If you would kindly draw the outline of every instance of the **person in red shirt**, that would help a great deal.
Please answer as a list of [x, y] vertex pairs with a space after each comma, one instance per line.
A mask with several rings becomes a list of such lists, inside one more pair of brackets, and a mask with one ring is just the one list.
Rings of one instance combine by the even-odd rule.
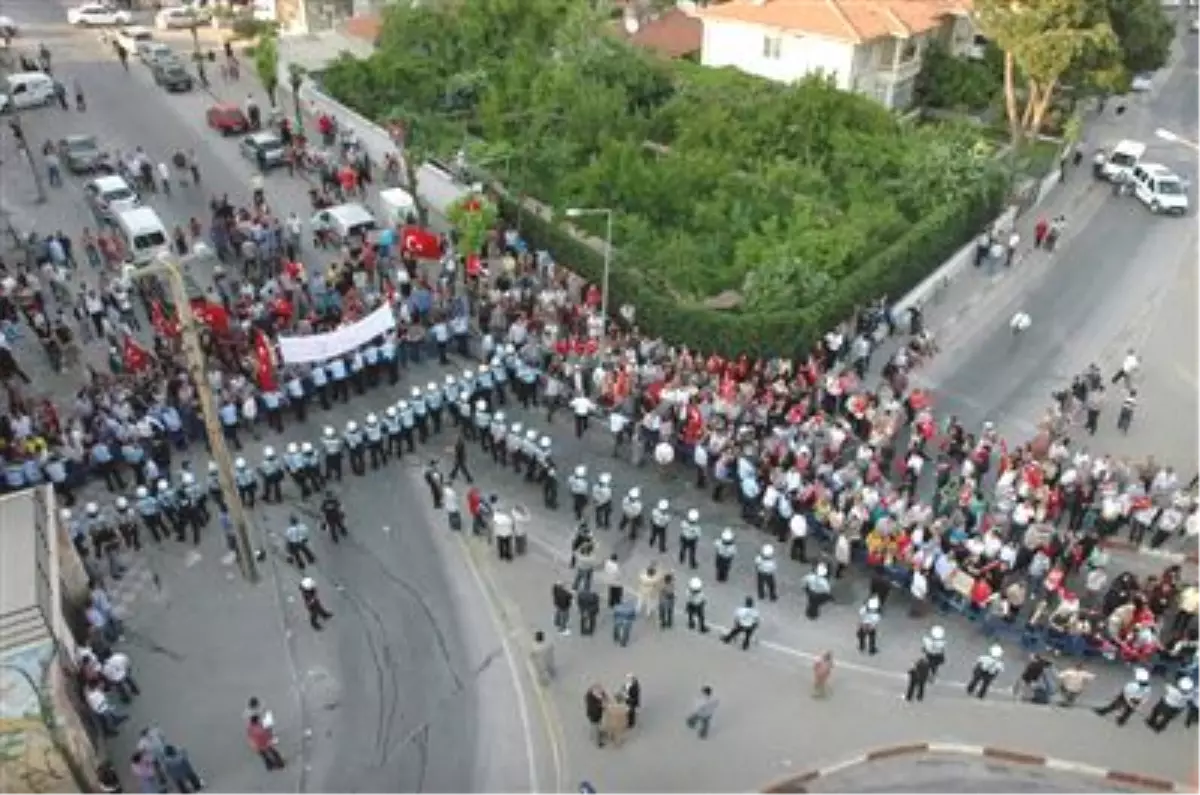
[[250, 716], [247, 728], [247, 738], [251, 747], [263, 760], [267, 770], [276, 770], [285, 768], [285, 762], [275, 746], [275, 738], [272, 730], [262, 725], [260, 716], [256, 714]]

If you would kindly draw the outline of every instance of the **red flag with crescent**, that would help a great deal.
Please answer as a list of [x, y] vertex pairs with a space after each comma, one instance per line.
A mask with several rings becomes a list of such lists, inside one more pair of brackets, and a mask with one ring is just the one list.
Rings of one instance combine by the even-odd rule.
[[149, 351], [138, 343], [130, 336], [126, 335], [124, 339], [122, 355], [125, 368], [130, 372], [138, 372], [149, 367], [153, 358]]
[[273, 353], [270, 343], [263, 331], [259, 328], [256, 332], [255, 345], [256, 369], [256, 377], [260, 388], [265, 391], [273, 391], [277, 389]]
[[419, 226], [408, 225], [401, 228], [401, 251], [405, 254], [422, 259], [439, 259], [442, 255], [441, 240], [436, 234]]
[[152, 302], [150, 316], [152, 326], [157, 334], [164, 337], [171, 338], [177, 337], [181, 332], [179, 324], [174, 318], [168, 318], [160, 302], [156, 300]]
[[197, 320], [219, 334], [225, 334], [229, 332], [230, 322], [229, 314], [222, 305], [203, 299], [194, 299], [191, 303], [192, 310]]

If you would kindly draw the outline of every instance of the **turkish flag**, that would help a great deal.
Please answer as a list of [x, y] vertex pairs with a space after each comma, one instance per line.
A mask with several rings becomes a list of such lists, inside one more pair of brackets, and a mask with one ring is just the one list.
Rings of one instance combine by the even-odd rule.
[[441, 239], [434, 233], [419, 226], [408, 225], [403, 227], [401, 233], [401, 252], [422, 259], [439, 259], [442, 255]]
[[230, 324], [229, 314], [222, 305], [203, 299], [194, 299], [191, 303], [192, 310], [198, 320], [215, 332], [222, 334], [228, 333]]
[[126, 335], [123, 344], [123, 361], [125, 369], [130, 372], [138, 372], [149, 367], [152, 360], [150, 352], [139, 344], [130, 336]]
[[285, 296], [280, 295], [272, 302], [271, 309], [274, 315], [278, 318], [282, 325], [289, 326], [295, 314], [293, 305]]
[[263, 331], [259, 328], [256, 332], [255, 345], [256, 369], [256, 377], [260, 388], [265, 391], [273, 391], [277, 389], [273, 356], [270, 343]]
[[482, 270], [482, 262], [480, 257], [475, 254], [470, 254], [466, 260], [466, 269], [468, 276], [474, 277], [478, 277]]
[[154, 301], [151, 306], [151, 320], [152, 326], [157, 334], [163, 337], [173, 338], [178, 336], [181, 330], [177, 321], [172, 318], [168, 319], [162, 306], [159, 301]]

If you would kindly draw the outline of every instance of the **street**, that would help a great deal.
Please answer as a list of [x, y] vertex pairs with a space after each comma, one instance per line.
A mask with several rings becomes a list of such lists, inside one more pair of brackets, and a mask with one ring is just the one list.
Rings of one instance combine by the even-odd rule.
[[[134, 656], [150, 700], [138, 705], [135, 722], [156, 721], [190, 750], [203, 775], [222, 791], [277, 790], [245, 747], [240, 715], [250, 694], [273, 704], [281, 727], [284, 755], [304, 754], [284, 775], [297, 778], [282, 789], [373, 791], [521, 790], [531, 786], [526, 736], [493, 731], [514, 712], [513, 678], [502, 640], [486, 613], [472, 608], [480, 600], [470, 573], [454, 562], [459, 554], [405, 516], [420, 483], [398, 476], [389, 489], [379, 490], [377, 482], [354, 482], [341, 491], [354, 535], [336, 554], [321, 554], [317, 576], [338, 617], [321, 636], [309, 630], [298, 600], [299, 573], [272, 554], [264, 582], [254, 589], [239, 582], [215, 527], [196, 554], [175, 543], [147, 555], [151, 574], [136, 569], [121, 586], [136, 634]], [[158, 163], [180, 148], [195, 150], [204, 186], [148, 198], [169, 229], [194, 217], [208, 223], [210, 197], [227, 194], [237, 203], [247, 203], [253, 166], [239, 156], [236, 139], [224, 140], [205, 128], [204, 112], [214, 99], [201, 91], [171, 96], [153, 84], [148, 70], [131, 57], [128, 74], [94, 31], [68, 29], [59, 5], [25, 1], [9, 7], [27, 26], [28, 41], [44, 41], [54, 53], [55, 74], [70, 88], [78, 80], [88, 99], [86, 114], [49, 107], [22, 114], [27, 138], [40, 151], [41, 142], [79, 131], [96, 135], [105, 149], [127, 151], [140, 146]], [[95, 224], [83, 200], [80, 178], [68, 178], [63, 189], [48, 189], [49, 202], [36, 206], [31, 175], [4, 127], [2, 187], [18, 228], [75, 232]], [[26, 338], [16, 349], [46, 394], [71, 394], [80, 375], [51, 373], [34, 340]], [[267, 179], [267, 199], [282, 217], [295, 210], [306, 222], [311, 213], [303, 183], [274, 174]], [[213, 87], [227, 100], [241, 103], [251, 92], [267, 107], [248, 65], [239, 84]], [[288, 507], [263, 508], [253, 518], [260, 533], [277, 536], [288, 519]], [[365, 411], [359, 403], [320, 419], [340, 427]], [[120, 737], [114, 759], [127, 759], [136, 731]], [[185, 32], [169, 34], [182, 52], [191, 47]], [[92, 345], [89, 359], [103, 370], [104, 350]], [[315, 529], [315, 506], [296, 506]], [[321, 430], [314, 418], [305, 435], [315, 441]], [[256, 464], [261, 452], [256, 444], [244, 454]]]
[[[1051, 392], [1067, 387], [1072, 377], [1094, 362], [1110, 377], [1130, 347], [1143, 359], [1136, 414], [1128, 436], [1115, 429], [1121, 390], [1111, 389], [1095, 437], [1085, 440], [1082, 427], [1076, 438], [1096, 453], [1155, 459], [1175, 466], [1186, 479], [1197, 471], [1197, 372], [1196, 209], [1184, 218], [1156, 217], [1132, 197], [1113, 198], [1109, 184], [1094, 182], [1088, 170], [1090, 155], [1059, 191], [1071, 195], [1065, 204], [1051, 203], [1030, 216], [1066, 215], [1067, 230], [1064, 242], [1051, 256], [1037, 251], [1000, 276], [964, 311], [964, 302], [946, 301], [946, 312], [955, 312], [952, 322], [938, 315], [928, 321], [938, 333], [942, 351], [920, 378], [936, 392], [939, 411], [956, 415], [971, 429], [990, 419], [1010, 441], [1026, 440], [1051, 403]], [[1160, 78], [1152, 96], [1134, 95], [1123, 118], [1115, 115], [1116, 100], [1084, 136], [1089, 147], [1112, 146], [1124, 137], [1148, 144], [1144, 161], [1162, 163], [1197, 185], [1197, 154], [1191, 147], [1155, 138], [1154, 129], [1167, 128], [1192, 141], [1197, 135], [1197, 49], [1194, 34], [1182, 33], [1181, 62]], [[1014, 340], [1008, 321], [1019, 310], [1032, 318], [1031, 331]], [[1032, 245], [1032, 218], [1027, 221], [1022, 249]], [[987, 281], [986, 273], [968, 274], [967, 281]]]
[[[1195, 735], [1178, 724], [1156, 736], [1136, 720], [1123, 730], [1082, 708], [1068, 710], [1013, 703], [1009, 688], [1024, 659], [1018, 643], [1006, 643], [1008, 668], [985, 703], [961, 692], [975, 657], [990, 645], [976, 626], [959, 617], [944, 619], [949, 639], [948, 663], [925, 704], [903, 705], [897, 700], [923, 631], [939, 618], [908, 618], [901, 595], [882, 621], [878, 656], [859, 655], [854, 640], [855, 612], [868, 591], [861, 575], [838, 582], [834, 601], [816, 623], [802, 619], [801, 565], [781, 560], [779, 603], [762, 605], [763, 627], [748, 654], [677, 627], [667, 634], [640, 619], [628, 650], [613, 645], [606, 615], [595, 638], [557, 638], [561, 677], [546, 689], [534, 682], [525, 660], [531, 631], [550, 628], [550, 583], [564, 576], [573, 527], [563, 486], [557, 513], [541, 508], [541, 493], [485, 460], [472, 444], [469, 463], [483, 490], [527, 507], [532, 552], [513, 564], [501, 564], [483, 542], [454, 535], [431, 506], [420, 468], [432, 457], [449, 469], [450, 433], [386, 469], [336, 486], [347, 513], [351, 537], [337, 547], [317, 531], [319, 512], [286, 484], [284, 506], [256, 506], [253, 519], [267, 556], [261, 585], [243, 584], [214, 525], [196, 550], [172, 541], [148, 552], [118, 590], [131, 627], [129, 650], [145, 694], [112, 751], [122, 765], [141, 725], [154, 721], [185, 746], [213, 791], [568, 791], [585, 778], [602, 791], [744, 791], [877, 744], [938, 739], [993, 744], [1178, 780], [1188, 778], [1195, 764]], [[1069, 236], [1050, 262], [1030, 260], [999, 281], [977, 311], [940, 333], [944, 353], [919, 375], [937, 390], [939, 413], [957, 413], [971, 429], [988, 418], [1019, 439], [1049, 404], [1049, 393], [1091, 360], [1111, 369], [1128, 343], [1142, 351], [1145, 396], [1127, 443], [1112, 427], [1116, 408], [1109, 407], [1092, 449], [1155, 455], [1191, 472], [1195, 467], [1195, 225], [1191, 219], [1154, 218], [1131, 199], [1115, 200], [1104, 187], [1067, 185], [1057, 201], [1067, 201]], [[207, 216], [212, 194], [246, 202], [253, 166], [203, 124], [208, 94], [167, 95], [136, 62], [127, 74], [92, 32], [66, 30], [60, 6], [20, 0], [9, 11], [30, 25], [29, 41], [45, 41], [55, 54], [55, 73], [69, 86], [78, 79], [89, 99], [87, 113], [46, 108], [23, 114], [32, 145], [76, 131], [96, 134], [107, 148], [142, 147], [159, 161], [179, 147], [195, 149], [205, 185], [150, 200], [169, 227]], [[542, 410], [523, 411], [509, 403], [509, 416], [552, 436], [561, 480], [578, 462], [613, 474], [615, 499], [641, 484], [648, 506], [665, 497], [677, 516], [695, 506], [702, 514], [701, 566], [712, 625], [724, 628], [753, 583], [753, 555], [764, 537], [738, 520], [736, 503], [714, 504], [678, 467], [667, 473], [610, 456], [611, 440], [599, 424], [576, 440], [566, 411], [549, 424]], [[1167, 80], [1130, 132], [1112, 123], [1112, 135], [1145, 139], [1155, 157], [1197, 179], [1193, 153], [1150, 139], [1165, 117], [1181, 135], [1195, 138], [1196, 52], [1189, 43], [1185, 63]], [[35, 206], [31, 177], [4, 130], [0, 153], [3, 197], [42, 232], [94, 225], [74, 178]], [[638, 673], [645, 688], [646, 715], [624, 749], [597, 750], [587, 736], [582, 694], [595, 680], [614, 687], [628, 671]], [[298, 597], [299, 573], [283, 559], [281, 532], [293, 512], [313, 527], [318, 564], [311, 571], [334, 618], [320, 634], [309, 627]], [[339, 428], [395, 401], [403, 392], [383, 387], [275, 433], [262, 429], [243, 455], [255, 464], [262, 445], [316, 440], [325, 424]], [[239, 715], [249, 695], [259, 695], [276, 712], [287, 771], [268, 774], [246, 747]], [[618, 553], [627, 586], [652, 561], [674, 564], [675, 531], [667, 555], [617, 539], [616, 529], [598, 533], [603, 554]], [[689, 735], [682, 722], [700, 684], [714, 685], [722, 702], [707, 744]], [[303, 181], [275, 173], [267, 179], [267, 200], [279, 214], [311, 215]], [[738, 527], [739, 550], [728, 585], [713, 583], [712, 542], [724, 526]], [[39, 391], [68, 395], [79, 374], [52, 375], [32, 340], [16, 345], [23, 364], [36, 362]], [[816, 703], [807, 696], [811, 662], [826, 649], [835, 655], [834, 698]], [[1085, 704], [1105, 702], [1127, 679], [1128, 669], [1098, 661]], [[213, 84], [215, 94], [232, 102], [262, 93], [248, 67], [238, 84]], [[1021, 350], [1013, 350], [1006, 320], [1019, 306], [1035, 319]], [[427, 361], [404, 372], [401, 389], [436, 381], [446, 371]], [[112, 497], [92, 484], [87, 498], [108, 501]], [[104, 353], [94, 346], [90, 357], [101, 368]], [[1191, 430], [1171, 424], [1187, 413]], [[309, 270], [324, 262], [309, 249]]]

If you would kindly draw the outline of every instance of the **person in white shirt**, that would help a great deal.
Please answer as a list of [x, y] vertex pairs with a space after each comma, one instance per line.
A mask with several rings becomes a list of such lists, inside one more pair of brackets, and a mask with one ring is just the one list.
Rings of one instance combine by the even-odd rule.
[[112, 689], [124, 703], [130, 703], [133, 697], [139, 695], [141, 691], [131, 674], [131, 662], [128, 656], [119, 652], [109, 654], [102, 664], [100, 669], [106, 681]]
[[1115, 384], [1122, 380], [1129, 384], [1140, 365], [1140, 359], [1135, 353], [1133, 349], [1129, 349], [1123, 360], [1121, 367], [1112, 377], [1111, 383]]
[[588, 428], [588, 421], [590, 414], [595, 410], [595, 404], [585, 394], [579, 394], [571, 400], [570, 405], [574, 416], [576, 437], [581, 439]]

